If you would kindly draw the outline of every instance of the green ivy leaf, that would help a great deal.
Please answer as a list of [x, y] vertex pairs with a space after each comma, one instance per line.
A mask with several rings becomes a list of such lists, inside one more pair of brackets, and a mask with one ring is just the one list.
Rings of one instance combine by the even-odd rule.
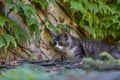
[[28, 25], [30, 25], [28, 26], [35, 25], [35, 23], [37, 28], [37, 23], [38, 24], [35, 18], [34, 17], [30, 17], [27, 21], [28, 21]]
[[84, 26], [85, 30], [86, 30], [91, 33], [92, 37], [95, 39], [97, 36], [95, 31], [96, 30], [87, 26]]
[[92, 14], [88, 12], [88, 18], [89, 26], [92, 27], [93, 22], [93, 18]]
[[17, 7], [14, 7], [14, 11], [15, 13], [19, 12], [19, 7], [15, 6]]
[[64, 2], [68, 2], [70, 0], [63, 0]]
[[95, 61], [91, 58], [83, 58], [83, 61], [91, 62]]
[[48, 4], [47, 0], [33, 0], [33, 2], [38, 3], [41, 8], [43, 9], [47, 9], [48, 5]]
[[109, 58], [110, 59], [114, 59], [112, 55], [111, 55], [107, 52], [104, 52], [100, 53], [100, 56], [105, 56]]
[[3, 29], [3, 25], [4, 26], [6, 21], [8, 21], [8, 19], [2, 15], [0, 13], [0, 25]]
[[71, 2], [71, 8], [75, 9], [76, 10], [81, 12], [82, 13], [84, 14], [82, 15], [86, 15], [86, 10], [80, 2], [71, 1], [70, 4]]
[[36, 31], [36, 38], [37, 42], [40, 42], [41, 39], [40, 34], [40, 30], [36, 28], [35, 33]]
[[2, 27], [2, 29], [5, 24], [5, 21], [1, 20], [0, 21], [0, 27]]
[[25, 14], [26, 15], [28, 15], [26, 16], [30, 18], [31, 17], [35, 17], [37, 14], [36, 10], [33, 8], [34, 7], [28, 4], [23, 4], [22, 7]]
[[16, 49], [17, 45], [17, 44], [13, 36], [9, 35], [10, 34], [6, 34], [3, 36], [6, 42], [7, 46], [8, 47], [10, 43], [11, 42]]
[[120, 0], [117, 0], [117, 4], [120, 4]]
[[36, 25], [35, 27], [35, 25], [31, 25], [30, 27], [29, 25], [30, 35], [32, 36], [35, 30]]
[[95, 29], [91, 29], [92, 33], [91, 31], [92, 35], [92, 36], [94, 39], [98, 36], [97, 35], [95, 31]]
[[4, 47], [5, 52], [7, 48], [7, 46], [3, 37], [4, 36], [0, 36], [0, 48], [3, 47]]
[[94, 19], [93, 23], [98, 25], [99, 24], [99, 20], [98, 16], [93, 14], [93, 21]]
[[18, 27], [16, 25], [15, 29], [14, 34], [15, 32], [15, 37], [18, 41], [19, 42], [24, 39], [26, 43], [27, 42], [29, 41], [29, 36], [26, 34], [27, 33], [23, 31]]
[[4, 41], [2, 37], [0, 35], [0, 48], [4, 46]]

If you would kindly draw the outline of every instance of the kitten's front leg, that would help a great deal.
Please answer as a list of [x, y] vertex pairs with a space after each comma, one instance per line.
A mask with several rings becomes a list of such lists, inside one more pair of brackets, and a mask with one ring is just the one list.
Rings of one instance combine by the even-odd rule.
[[84, 55], [82, 53], [78, 53], [81, 54], [77, 57], [79, 57], [79, 61], [81, 65], [83, 63], [82, 59], [83, 61]]
[[62, 60], [66, 60], [66, 53], [64, 52], [60, 52], [61, 61]]
[[74, 56], [79, 58], [79, 61], [83, 61], [81, 60], [83, 59], [85, 55], [84, 54], [80, 49], [76, 49], [74, 54], [76, 55]]
[[73, 53], [75, 54], [74, 59], [71, 60], [72, 66], [72, 67], [76, 68], [74, 67], [78, 68], [81, 68], [83, 63], [82, 58], [83, 60], [84, 55], [79, 52], [77, 53]]

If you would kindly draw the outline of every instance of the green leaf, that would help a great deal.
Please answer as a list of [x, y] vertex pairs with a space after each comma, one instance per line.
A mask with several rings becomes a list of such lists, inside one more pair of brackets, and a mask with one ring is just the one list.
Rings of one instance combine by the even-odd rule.
[[32, 36], [35, 30], [36, 25], [35, 27], [35, 25], [31, 25], [30, 27], [29, 25], [30, 35]]
[[92, 33], [91, 28], [87, 26], [84, 26], [84, 29], [90, 33]]
[[0, 48], [3, 47], [4, 47], [5, 52], [7, 48], [7, 46], [3, 37], [4, 36], [0, 36]]
[[111, 34], [114, 39], [116, 38], [116, 36], [115, 32], [112, 32]]
[[95, 61], [91, 58], [83, 58], [83, 61], [91, 62]]
[[80, 12], [83, 13], [83, 15], [86, 15], [86, 10], [80, 2], [71, 1], [70, 4], [71, 2], [71, 8], [72, 8], [78, 11], [82, 11]]
[[0, 14], [0, 25], [3, 29], [3, 26], [5, 26], [5, 22], [10, 20], [7, 20], [9, 19]]
[[5, 21], [1, 20], [0, 21], [0, 27], [2, 27], [2, 29], [5, 24]]
[[24, 37], [20, 34], [22, 33], [21, 29], [20, 31], [19, 28], [15, 27], [15, 31], [14, 34], [15, 32], [15, 37], [18, 41], [19, 43], [21, 41], [21, 37]]
[[105, 56], [109, 58], [110, 59], [114, 59], [112, 55], [111, 55], [107, 52], [104, 52], [100, 53], [100, 56]]
[[88, 12], [88, 18], [89, 26], [92, 27], [93, 22], [93, 18], [92, 14]]
[[28, 18], [29, 16], [29, 18], [37, 15], [37, 13], [35, 9], [33, 8], [34, 7], [28, 4], [23, 4], [22, 7], [25, 14], [25, 16], [26, 14]]
[[10, 0], [6, 0], [8, 8], [11, 9], [13, 9], [15, 7], [15, 3], [14, 5]]
[[4, 46], [4, 41], [2, 37], [0, 35], [0, 48]]
[[54, 30], [54, 27], [52, 25], [48, 24], [47, 27], [48, 29], [53, 30]]
[[14, 7], [14, 11], [15, 13], [19, 12], [19, 7], [15, 6], [17, 7]]
[[94, 4], [93, 9], [95, 15], [97, 12], [99, 12], [98, 5], [96, 4]]
[[16, 25], [16, 23], [10, 19], [0, 14], [0, 24], [1, 26], [5, 26], [6, 21], [9, 25], [10, 28], [11, 26]]
[[17, 45], [17, 44], [13, 36], [9, 35], [10, 34], [5, 34], [4, 36], [5, 42], [6, 40], [7, 48], [10, 44], [10, 41], [16, 49]]
[[48, 1], [46, 0], [33, 0], [33, 2], [38, 3], [41, 8], [43, 9], [47, 9], [48, 5]]
[[94, 19], [93, 23], [98, 25], [99, 23], [99, 19], [97, 15], [93, 15], [93, 21]]
[[68, 2], [70, 0], [63, 0], [64, 2]]
[[120, 4], [120, 0], [117, 0], [117, 4]]
[[36, 37], [36, 41], [39, 42], [40, 42], [41, 38], [40, 35], [40, 31], [38, 27], [35, 27]]
[[38, 29], [36, 32], [36, 38], [37, 42], [40, 42], [41, 38], [40, 35], [40, 31]]
[[91, 29], [92, 33], [91, 31], [93, 39], [94, 39], [98, 36], [97, 35], [95, 31], [95, 29]]
[[35, 18], [34, 17], [30, 17], [27, 21], [28, 21], [28, 25], [31, 26], [32, 25], [36, 25], [37, 28], [37, 24], [38, 24]]
[[30, 40], [28, 34], [27, 36], [26, 32], [22, 31], [17, 25], [14, 29], [15, 29], [14, 34], [15, 32], [15, 37], [18, 41], [19, 42], [23, 40], [25, 40], [25, 42], [28, 42]]

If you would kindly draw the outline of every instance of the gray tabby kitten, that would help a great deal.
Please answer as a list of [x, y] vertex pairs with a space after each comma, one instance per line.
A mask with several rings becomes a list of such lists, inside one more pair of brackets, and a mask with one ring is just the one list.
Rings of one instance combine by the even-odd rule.
[[54, 41], [55, 47], [55, 49], [61, 53], [61, 55], [62, 59], [66, 59], [77, 60], [82, 60], [83, 57], [92, 57], [94, 59], [99, 59], [103, 60], [107, 58], [104, 56], [100, 56], [101, 51], [102, 52], [106, 52], [110, 53], [113, 57], [118, 59], [119, 57], [120, 59], [120, 53], [106, 45], [100, 42], [93, 40], [83, 40], [75, 37], [66, 32], [63, 32], [59, 34], [55, 37]]

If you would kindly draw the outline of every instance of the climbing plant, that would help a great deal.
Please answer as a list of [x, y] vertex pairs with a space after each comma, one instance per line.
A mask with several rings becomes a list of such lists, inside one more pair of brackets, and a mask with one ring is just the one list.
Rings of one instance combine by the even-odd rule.
[[120, 8], [119, 10], [120, 5], [120, 1], [118, 0], [63, 0], [63, 3], [67, 5], [69, 11], [72, 17], [74, 17], [74, 21], [78, 24], [77, 25], [83, 28], [91, 34], [92, 38], [97, 39], [95, 38], [104, 39], [108, 37], [111, 37], [115, 39], [119, 37], [120, 36], [119, 31], [120, 33]]
[[[37, 41], [40, 41], [40, 33], [39, 29], [40, 25], [37, 19], [37, 14], [36, 10], [32, 5], [24, 3], [22, 0], [12, 1], [14, 0], [5, 0], [6, 5], [7, 3], [7, 9], [11, 12], [6, 13], [9, 14], [13, 11], [15, 14], [19, 14], [22, 18], [23, 17], [25, 22], [27, 23], [28, 29], [30, 33], [30, 36], [27, 33], [19, 27], [20, 26], [16, 24], [17, 20], [16, 22], [12, 20], [8, 17], [4, 15], [0, 14], [0, 27], [1, 31], [6, 31], [5, 33], [1, 33], [0, 36], [0, 48], [4, 47], [5, 51], [11, 42], [14, 46], [15, 47], [17, 47], [17, 41], [18, 43], [24, 39], [26, 43], [27, 42], [31, 39], [30, 38], [31, 35], [32, 37], [33, 32], [37, 33], [36, 34], [36, 37]], [[12, 33], [9, 32], [12, 31]]]

